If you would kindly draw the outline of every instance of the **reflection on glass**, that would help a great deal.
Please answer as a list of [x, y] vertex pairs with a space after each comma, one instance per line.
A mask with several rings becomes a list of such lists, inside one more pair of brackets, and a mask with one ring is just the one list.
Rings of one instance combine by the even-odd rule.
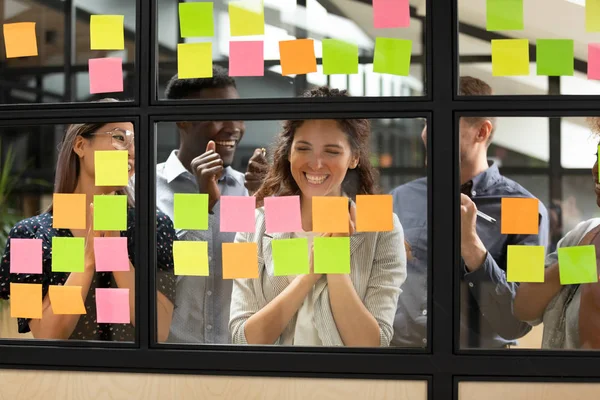
[[[158, 124], [157, 207], [176, 221], [177, 242], [205, 242], [208, 255], [208, 276], [194, 276], [190, 273], [178, 276], [174, 315], [167, 343], [218, 344], [265, 344], [319, 346], [354, 346], [369, 347], [390, 346], [393, 337], [405, 335], [395, 327], [406, 325], [397, 312], [399, 295], [414, 296], [413, 302], [426, 304], [427, 283], [408, 291], [403, 283], [406, 278], [406, 258], [411, 259], [411, 244], [402, 241], [404, 222], [399, 218], [390, 232], [360, 232], [350, 238], [351, 258], [350, 274], [297, 272], [281, 275], [274, 272], [279, 268], [274, 248], [287, 239], [306, 240], [306, 251], [323, 239], [312, 227], [312, 198], [322, 196], [345, 196], [355, 200], [357, 194], [372, 194], [384, 179], [390, 189], [410, 179], [405, 171], [424, 174], [422, 137], [423, 121], [415, 119], [373, 120], [353, 119], [348, 120], [264, 121], [193, 121]], [[266, 233], [264, 199], [300, 195], [298, 210], [303, 232]], [[237, 92], [234, 82], [216, 75], [216, 80], [170, 80], [166, 95], [181, 98], [196, 98], [204, 96], [206, 92], [235, 97]], [[223, 218], [230, 196], [249, 196], [256, 196], [256, 215], [250, 232], [223, 232]], [[208, 207], [208, 230], [179, 228], [178, 216], [180, 194], [195, 195], [204, 194]], [[258, 279], [231, 279], [231, 266], [228, 262], [230, 246], [257, 245], [254, 254], [258, 254]], [[306, 93], [310, 97], [346, 97], [344, 92], [323, 87]], [[206, 275], [200, 261], [205, 255], [199, 254], [196, 260], [197, 275]], [[426, 245], [426, 223], [413, 227], [422, 235]], [[184, 260], [194, 263], [183, 251], [174, 257], [177, 263]], [[409, 154], [401, 143], [414, 144], [415, 151]], [[419, 347], [427, 340], [424, 331], [419, 338]], [[426, 185], [420, 203], [427, 204]], [[349, 234], [333, 233], [333, 238], [342, 239]], [[369, 147], [380, 149], [381, 153], [368, 151]], [[375, 174], [372, 166], [379, 166], [380, 174]], [[426, 222], [426, 212], [418, 218]], [[418, 323], [428, 320], [425, 313]], [[399, 339], [397, 346], [413, 345], [402, 343]], [[218, 88], [219, 82], [230, 82]]]
[[[135, 228], [133, 190], [128, 184], [135, 170], [134, 126], [129, 122], [71, 123], [63, 135], [59, 127], [48, 126], [17, 128], [3, 128], [0, 132], [5, 151], [0, 159], [4, 170], [11, 171], [0, 187], [3, 201], [0, 205], [0, 243], [4, 249], [0, 264], [0, 308], [3, 337], [114, 341], [135, 341]], [[172, 242], [175, 235], [171, 220], [159, 211], [157, 215], [158, 265], [158, 337], [166, 339], [172, 316], [175, 282], [173, 275]], [[12, 135], [21, 129], [32, 132], [26, 140], [30, 146], [40, 141], [35, 131], [46, 132], [47, 142], [59, 144], [29, 154], [19, 142], [22, 138]], [[47, 165], [50, 169], [29, 171], [30, 167]], [[55, 168], [54, 188], [50, 182]]]

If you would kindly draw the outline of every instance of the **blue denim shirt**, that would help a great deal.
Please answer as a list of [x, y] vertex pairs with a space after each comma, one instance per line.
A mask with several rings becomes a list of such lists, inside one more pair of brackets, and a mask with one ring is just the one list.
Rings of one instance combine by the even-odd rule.
[[[462, 190], [468, 189], [478, 209], [497, 220], [496, 225], [477, 217], [477, 232], [488, 252], [483, 265], [473, 272], [468, 272], [462, 260], [459, 269], [461, 279], [460, 302], [460, 343], [462, 348], [497, 348], [516, 343], [516, 339], [525, 335], [531, 328], [528, 324], [518, 320], [513, 316], [512, 307], [518, 284], [506, 281], [507, 245], [544, 245], [547, 249], [549, 236], [549, 222], [547, 210], [543, 204], [539, 202], [539, 235], [504, 235], [500, 233], [501, 215], [501, 198], [506, 197], [535, 197], [516, 182], [500, 175], [497, 165], [491, 164], [489, 168], [464, 185]], [[394, 326], [394, 335], [391, 345], [406, 347], [426, 347], [427, 340], [427, 178], [421, 178], [403, 185], [393, 190], [394, 211], [398, 216], [404, 229], [406, 241], [412, 246], [413, 258], [407, 264], [407, 278], [400, 296]], [[433, 270], [449, 266], [432, 265]], [[453, 308], [448, 304], [448, 313]]]

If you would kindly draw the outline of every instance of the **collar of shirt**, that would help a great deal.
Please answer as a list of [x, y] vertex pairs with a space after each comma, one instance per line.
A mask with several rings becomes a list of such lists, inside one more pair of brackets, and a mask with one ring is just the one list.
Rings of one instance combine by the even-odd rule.
[[[166, 179], [169, 184], [176, 179], [182, 175], [186, 178], [196, 180], [192, 173], [185, 168], [181, 162], [178, 157], [178, 150], [173, 150], [165, 163], [164, 172]], [[240, 182], [231, 172], [231, 166], [226, 167], [222, 176], [218, 182], [221, 183], [225, 182], [233, 184], [232, 180], [239, 185], [244, 185], [244, 182]]]
[[489, 167], [484, 171], [477, 175], [472, 179], [461, 186], [461, 193], [468, 195], [469, 197], [473, 197], [498, 182], [501, 178], [498, 167], [496, 163], [492, 161], [488, 161]]

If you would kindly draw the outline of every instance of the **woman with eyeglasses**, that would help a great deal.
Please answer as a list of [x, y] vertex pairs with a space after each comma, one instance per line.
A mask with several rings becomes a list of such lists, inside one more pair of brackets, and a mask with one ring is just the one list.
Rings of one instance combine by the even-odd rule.
[[[41, 319], [18, 319], [19, 333], [31, 332], [35, 338], [46, 339], [102, 340], [113, 341], [135, 341], [135, 269], [133, 265], [135, 246], [134, 205], [132, 196], [127, 187], [95, 187], [95, 171], [94, 152], [102, 150], [128, 150], [128, 166], [130, 179], [134, 173], [135, 157], [133, 125], [129, 122], [109, 123], [72, 124], [68, 128], [59, 151], [55, 180], [54, 193], [85, 193], [87, 206], [87, 229], [58, 229], [53, 227], [53, 205], [42, 214], [23, 220], [12, 228], [4, 254], [0, 262], [0, 298], [10, 299], [10, 283], [21, 283], [42, 284], [43, 310]], [[158, 341], [165, 341], [168, 335], [173, 309], [175, 282], [173, 274], [172, 244], [175, 234], [171, 219], [157, 211], [157, 285]], [[126, 195], [128, 200], [127, 230], [122, 232], [99, 232], [93, 230], [93, 195]], [[96, 288], [129, 288], [130, 322], [121, 324], [97, 323], [97, 317], [95, 296]], [[95, 272], [94, 237], [116, 237], [126, 237], [130, 267], [128, 272]], [[85, 237], [85, 268], [82, 273], [52, 272], [52, 237]], [[43, 274], [10, 274], [11, 239], [41, 239], [43, 252]], [[53, 313], [48, 292], [50, 285], [81, 286], [86, 313], [82, 315], [58, 315]]]

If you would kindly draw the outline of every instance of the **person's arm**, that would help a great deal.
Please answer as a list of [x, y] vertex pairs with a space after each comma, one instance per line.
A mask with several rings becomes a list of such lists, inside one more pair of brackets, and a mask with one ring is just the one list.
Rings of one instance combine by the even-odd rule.
[[545, 269], [545, 277], [543, 283], [528, 283], [524, 282], [519, 285], [514, 301], [514, 314], [517, 319], [526, 322], [530, 322], [542, 319], [544, 313], [548, 305], [555, 296], [560, 292], [561, 288], [558, 265], [557, 263]]

